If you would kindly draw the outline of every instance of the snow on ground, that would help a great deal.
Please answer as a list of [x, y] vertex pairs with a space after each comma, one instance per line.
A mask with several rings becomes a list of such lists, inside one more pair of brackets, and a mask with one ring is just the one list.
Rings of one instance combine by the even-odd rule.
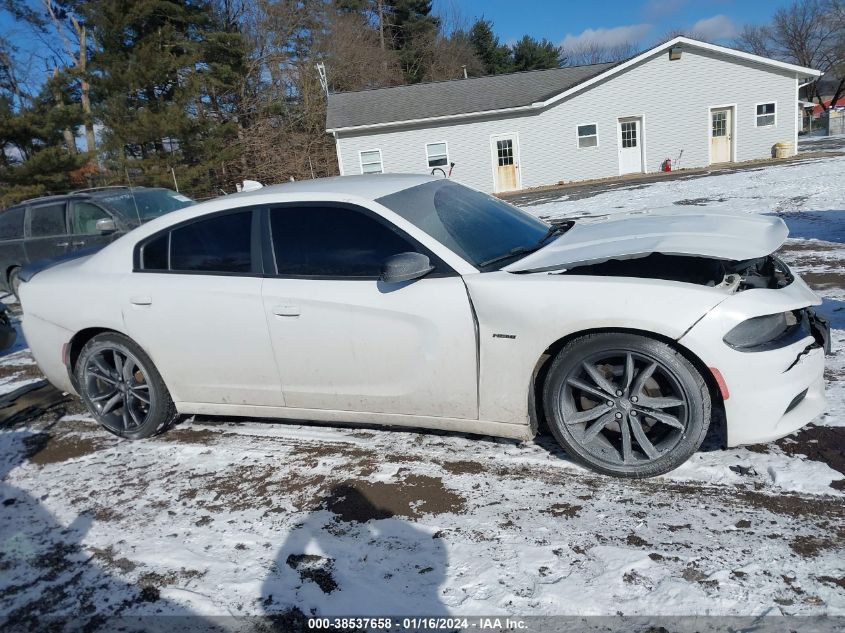
[[[783, 214], [793, 233], [781, 255], [825, 298], [822, 310], [833, 320], [835, 353], [827, 367], [829, 410], [814, 426], [778, 443], [722, 451], [712, 441], [676, 472], [648, 481], [621, 481], [593, 474], [570, 462], [548, 437], [525, 443], [455, 434], [333, 427], [199, 417], [186, 420], [164, 435], [142, 442], [125, 442], [101, 432], [75, 399], [39, 411], [36, 398], [0, 432], [0, 617], [34, 626], [45, 616], [79, 616], [95, 631], [102, 615], [177, 614], [230, 615], [312, 613], [323, 614], [597, 615], [748, 614], [845, 615], [845, 518], [842, 450], [845, 422], [845, 183], [845, 158], [839, 157], [670, 182], [597, 186], [598, 193], [574, 201], [560, 192], [529, 209], [540, 216], [603, 218], [611, 214], [692, 211]], [[0, 393], [39, 378], [25, 350], [0, 356]]]

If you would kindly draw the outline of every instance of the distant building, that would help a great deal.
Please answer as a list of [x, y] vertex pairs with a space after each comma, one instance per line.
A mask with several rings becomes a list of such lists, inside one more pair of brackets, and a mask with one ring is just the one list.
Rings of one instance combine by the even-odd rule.
[[455, 163], [452, 178], [486, 192], [502, 192], [572, 181], [660, 170], [666, 158], [682, 168], [771, 157], [775, 143], [790, 142], [794, 151], [801, 122], [796, 106], [800, 85], [821, 75], [818, 71], [679, 36], [623, 62], [508, 74], [328, 95], [327, 131], [335, 136], [340, 173], [344, 175], [381, 172], [424, 173]]

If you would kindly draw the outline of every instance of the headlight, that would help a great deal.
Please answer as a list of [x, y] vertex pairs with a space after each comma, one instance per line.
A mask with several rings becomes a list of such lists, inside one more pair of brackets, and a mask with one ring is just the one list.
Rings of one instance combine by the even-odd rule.
[[740, 351], [758, 351], [753, 349], [778, 340], [785, 336], [797, 323], [797, 319], [791, 311], [782, 313], [751, 318], [744, 321], [732, 329], [724, 336], [723, 341], [731, 347]]

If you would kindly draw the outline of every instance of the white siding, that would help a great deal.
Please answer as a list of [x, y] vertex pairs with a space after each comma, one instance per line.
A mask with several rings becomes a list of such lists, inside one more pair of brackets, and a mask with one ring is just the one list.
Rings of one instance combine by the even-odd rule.
[[[795, 108], [797, 80], [792, 73], [706, 51], [685, 49], [681, 60], [670, 61], [665, 51], [611, 78], [537, 113], [422, 126], [339, 134], [338, 149], [344, 175], [360, 173], [358, 151], [379, 148], [382, 152], [385, 172], [428, 173], [425, 143], [448, 141], [450, 160], [456, 163], [452, 178], [485, 191], [493, 191], [493, 170], [490, 147], [490, 135], [517, 132], [520, 143], [522, 187], [530, 187], [618, 175], [617, 117], [642, 116], [646, 171], [658, 171], [665, 157], [675, 161], [682, 149], [681, 169], [709, 165], [710, 106], [735, 105], [736, 131], [734, 141], [737, 161], [771, 157], [772, 145], [782, 141], [794, 143], [796, 132]], [[577, 148], [577, 125], [594, 123], [598, 125], [599, 147]], [[776, 126], [756, 128], [756, 103], [777, 102]]]

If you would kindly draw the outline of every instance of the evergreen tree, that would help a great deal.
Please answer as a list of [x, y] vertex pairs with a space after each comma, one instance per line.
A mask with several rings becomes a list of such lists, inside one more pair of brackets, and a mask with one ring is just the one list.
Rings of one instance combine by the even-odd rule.
[[512, 68], [511, 51], [507, 45], [500, 44], [499, 39], [493, 31], [493, 25], [491, 21], [482, 18], [476, 21], [472, 26], [469, 32], [469, 40], [476, 54], [482, 62], [485, 74], [489, 75], [510, 72]]
[[559, 47], [546, 39], [538, 40], [530, 36], [526, 35], [512, 47], [513, 71], [523, 71], [558, 68], [564, 64], [565, 60]]
[[432, 0], [384, 0], [383, 6], [385, 25], [391, 45], [397, 52], [408, 83], [416, 83], [423, 80], [425, 67], [429, 65], [432, 50], [440, 25], [440, 19], [432, 14]]

